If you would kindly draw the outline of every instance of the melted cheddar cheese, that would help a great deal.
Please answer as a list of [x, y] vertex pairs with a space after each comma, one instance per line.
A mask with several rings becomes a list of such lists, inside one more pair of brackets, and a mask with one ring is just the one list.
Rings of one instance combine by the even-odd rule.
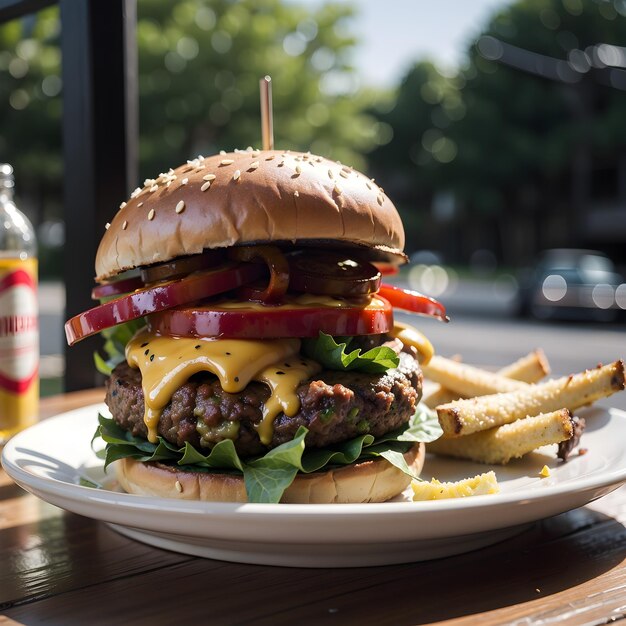
[[263, 408], [263, 418], [257, 429], [262, 443], [268, 445], [272, 440], [274, 419], [281, 411], [291, 417], [300, 410], [300, 403], [296, 393], [297, 385], [319, 371], [321, 367], [318, 363], [300, 356], [300, 339], [251, 340], [171, 337], [152, 334], [145, 329], [138, 332], [126, 346], [126, 359], [131, 367], [139, 368], [141, 372], [145, 406], [144, 421], [148, 430], [148, 440], [154, 444], [157, 440], [157, 428], [162, 409], [166, 406], [175, 391], [193, 375], [202, 371], [210, 372], [217, 376], [224, 391], [231, 393], [241, 392], [252, 380], [265, 383], [270, 387], [271, 395]]

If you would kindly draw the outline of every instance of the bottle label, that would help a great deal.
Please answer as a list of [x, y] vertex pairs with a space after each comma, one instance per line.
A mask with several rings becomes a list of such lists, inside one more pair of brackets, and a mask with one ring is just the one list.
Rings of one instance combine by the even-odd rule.
[[36, 415], [38, 396], [38, 366], [39, 360], [37, 282], [37, 261], [33, 259], [0, 259], [0, 433], [22, 428], [32, 421]]

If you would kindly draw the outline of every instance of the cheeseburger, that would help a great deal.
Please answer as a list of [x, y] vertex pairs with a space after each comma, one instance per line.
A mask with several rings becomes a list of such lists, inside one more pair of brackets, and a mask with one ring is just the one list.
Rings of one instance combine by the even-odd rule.
[[109, 373], [105, 399], [112, 417], [100, 416], [98, 433], [106, 443], [106, 464], [114, 462], [119, 484], [130, 493], [217, 501], [300, 502], [311, 503], [384, 501], [398, 495], [421, 470], [429, 430], [418, 407], [422, 383], [420, 364], [432, 356], [432, 346], [418, 330], [393, 320], [393, 307], [445, 319], [444, 307], [426, 296], [385, 284], [382, 277], [405, 261], [403, 225], [393, 204], [374, 181], [344, 165], [311, 154], [250, 149], [191, 160], [136, 189], [108, 225], [96, 255], [96, 285], [92, 295], [102, 303], [66, 322], [69, 344], [96, 333], [104, 334], [108, 362], [97, 354], [97, 364]]

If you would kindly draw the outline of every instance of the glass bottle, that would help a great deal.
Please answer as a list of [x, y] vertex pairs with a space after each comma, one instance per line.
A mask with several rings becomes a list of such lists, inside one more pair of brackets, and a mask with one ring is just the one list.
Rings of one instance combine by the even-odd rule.
[[38, 377], [39, 355], [38, 305], [37, 296], [37, 245], [33, 226], [26, 216], [15, 206], [13, 199], [14, 186], [13, 169], [9, 164], [0, 164], [0, 446], [13, 435], [34, 422], [38, 411], [39, 381]]

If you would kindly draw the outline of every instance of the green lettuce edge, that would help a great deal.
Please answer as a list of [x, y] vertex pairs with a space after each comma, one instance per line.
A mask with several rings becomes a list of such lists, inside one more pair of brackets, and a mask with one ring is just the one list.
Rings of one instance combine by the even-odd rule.
[[350, 440], [324, 448], [305, 448], [305, 438], [308, 430], [301, 426], [292, 440], [272, 449], [262, 456], [241, 460], [232, 441], [227, 439], [216, 444], [206, 455], [189, 444], [179, 448], [159, 437], [158, 442], [153, 444], [124, 430], [111, 419], [99, 414], [98, 425], [91, 444], [99, 437], [108, 445], [97, 454], [105, 461], [105, 469], [114, 461], [124, 458], [132, 458], [141, 462], [160, 462], [176, 466], [182, 470], [203, 472], [216, 471], [243, 474], [248, 500], [255, 503], [278, 503], [284, 492], [294, 480], [298, 472], [308, 473], [348, 465], [360, 461], [382, 457], [405, 473], [416, 479], [402, 456], [417, 442], [427, 443], [440, 437], [442, 432], [435, 412], [420, 404], [408, 424], [379, 438], [364, 434]]

